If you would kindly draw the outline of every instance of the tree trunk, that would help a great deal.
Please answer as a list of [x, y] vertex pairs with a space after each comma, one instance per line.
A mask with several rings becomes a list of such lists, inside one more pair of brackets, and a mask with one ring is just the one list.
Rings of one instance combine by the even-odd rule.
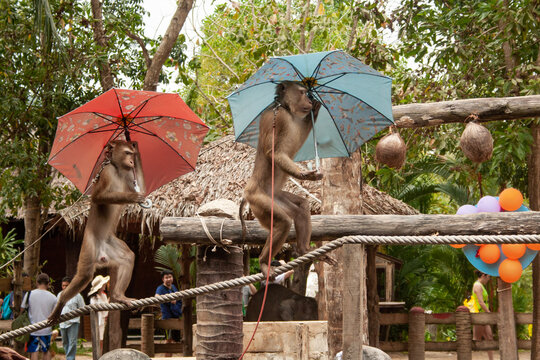
[[[360, 152], [355, 152], [351, 158], [338, 158], [324, 159], [322, 163], [323, 181], [322, 204], [321, 213], [334, 215], [357, 214], [361, 212], [359, 176]], [[343, 267], [348, 265], [343, 263], [343, 249], [339, 248], [330, 255], [339, 263], [335, 266], [324, 265], [324, 276], [326, 296], [326, 304], [328, 319], [328, 346], [330, 359], [334, 358], [337, 352], [342, 351], [343, 313]], [[367, 334], [367, 327], [364, 327], [364, 334]], [[366, 339], [357, 339], [363, 343]], [[365, 312], [363, 319], [367, 319]], [[362, 251], [360, 246], [358, 251]], [[365, 293], [360, 295], [365, 297]]]
[[35, 196], [26, 196], [24, 204], [25, 210], [24, 221], [25, 229], [24, 244], [26, 251], [24, 255], [24, 260], [23, 271], [27, 273], [32, 278], [36, 276], [38, 270], [40, 255], [40, 245], [41, 241], [35, 241], [39, 238], [42, 225], [41, 214], [41, 201], [39, 197]]
[[498, 316], [498, 321], [497, 326], [499, 334], [499, 347], [501, 359], [510, 360], [518, 360], [518, 354], [516, 330], [515, 325], [515, 315], [513, 307], [512, 294], [512, 284], [506, 283], [498, 277], [498, 285], [497, 289], [499, 301]]
[[144, 81], [143, 88], [145, 90], [156, 91], [162, 67], [169, 56], [187, 17], [193, 5], [193, 0], [179, 0], [177, 8], [174, 15], [152, 60], [151, 65], [147, 70]]
[[[214, 359], [224, 360], [229, 359], [238, 359], [243, 352], [242, 299], [241, 286], [231, 289], [208, 293], [197, 297], [197, 327], [196, 334], [197, 338], [196, 355], [197, 360]], [[197, 287], [231, 279], [243, 276], [243, 250], [238, 247], [228, 247], [229, 253], [225, 252], [221, 247], [213, 251], [213, 247], [198, 247], [197, 264]]]
[[[536, 211], [540, 211], [540, 126], [534, 123], [531, 127], [531, 131], [533, 138], [533, 142], [531, 146], [531, 152], [528, 163], [528, 179], [529, 205], [531, 210]], [[533, 269], [533, 282], [532, 286], [533, 292], [533, 331], [531, 341], [531, 359], [536, 360], [540, 360], [540, 257], [536, 256], [532, 263]]]

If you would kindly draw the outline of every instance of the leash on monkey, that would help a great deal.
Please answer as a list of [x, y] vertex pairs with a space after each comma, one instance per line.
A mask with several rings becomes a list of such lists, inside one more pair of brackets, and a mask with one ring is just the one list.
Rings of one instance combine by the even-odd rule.
[[[275, 99], [276, 104], [273, 110], [274, 114], [273, 122], [272, 127], [272, 141], [271, 164], [271, 205], [270, 228], [270, 239], [273, 239], [273, 231], [274, 209], [274, 186], [275, 158], [274, 154], [275, 150], [275, 135], [276, 121], [277, 113], [278, 109], [281, 105], [277, 99]], [[270, 275], [272, 256], [272, 245], [273, 241], [270, 241], [269, 248], [268, 265], [268, 269], [266, 272], [266, 278], [264, 294], [258, 319], [251, 337], [245, 349], [239, 359], [242, 360], [244, 356], [248, 350], [253, 340], [260, 322], [264, 309], [269, 285]], [[244, 237], [245, 224], [241, 215], [242, 223], [242, 227], [243, 235]]]

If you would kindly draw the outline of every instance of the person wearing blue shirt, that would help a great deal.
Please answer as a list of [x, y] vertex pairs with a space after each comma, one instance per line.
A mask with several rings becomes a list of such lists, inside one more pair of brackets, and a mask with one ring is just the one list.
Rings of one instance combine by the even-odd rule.
[[[181, 317], [182, 313], [182, 300], [177, 300], [160, 304], [162, 319], [177, 319]], [[164, 270], [161, 272], [162, 284], [157, 287], [156, 291], [156, 295], [163, 295], [179, 291], [173, 283], [174, 278], [172, 271], [168, 270]], [[178, 330], [166, 330], [167, 343], [178, 342], [181, 340], [180, 331]], [[170, 356], [172, 354], [166, 354], [166, 356]]]

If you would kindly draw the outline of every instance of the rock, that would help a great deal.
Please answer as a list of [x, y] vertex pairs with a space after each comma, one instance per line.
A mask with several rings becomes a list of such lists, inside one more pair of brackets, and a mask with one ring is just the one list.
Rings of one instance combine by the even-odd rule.
[[132, 349], [115, 349], [101, 356], [98, 360], [150, 360], [150, 357], [142, 352]]
[[[366, 345], [362, 345], [363, 360], [391, 360], [391, 357], [387, 354], [381, 350], [377, 348], [368, 346]], [[336, 355], [335, 360], [342, 360], [343, 358], [342, 352], [340, 352]]]
[[198, 210], [198, 214], [201, 216], [212, 216], [229, 218], [238, 220], [239, 206], [231, 200], [225, 199], [217, 199], [201, 206]]

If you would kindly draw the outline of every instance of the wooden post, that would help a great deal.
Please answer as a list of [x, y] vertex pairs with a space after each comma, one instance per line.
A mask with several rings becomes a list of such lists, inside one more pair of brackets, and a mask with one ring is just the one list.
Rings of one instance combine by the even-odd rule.
[[498, 278], [498, 296], [499, 300], [498, 317], [499, 345], [500, 355], [501, 359], [510, 360], [518, 360], [517, 341], [515, 323], [515, 317], [512, 299], [512, 285]]
[[93, 360], [98, 360], [101, 356], [100, 340], [99, 331], [99, 323], [98, 314], [95, 310], [90, 310], [90, 319], [92, 338], [92, 354]]
[[[531, 132], [533, 140], [531, 147], [531, 153], [528, 162], [528, 178], [529, 206], [532, 211], [540, 211], [540, 126], [532, 122], [531, 127]], [[532, 263], [533, 275], [532, 279], [533, 299], [533, 331], [531, 339], [531, 360], [540, 360], [540, 257], [536, 256]]]
[[[183, 356], [190, 357], [193, 355], [193, 351], [192, 347], [193, 343], [193, 326], [192, 322], [193, 306], [192, 307], [193, 299], [191, 298], [185, 298], [182, 302], [183, 331], [182, 338], [184, 347], [183, 350]], [[190, 264], [194, 261], [194, 257], [190, 255], [191, 249], [191, 245], [184, 244], [182, 247], [182, 254], [181, 258], [182, 266], [182, 279], [181, 284], [183, 289], [191, 288]]]
[[141, 314], [141, 351], [150, 357], [154, 357], [155, 353], [154, 342], [154, 314]]
[[408, 349], [408, 353], [409, 359], [418, 360], [425, 360], [425, 313], [423, 308], [419, 307], [413, 307], [409, 313], [409, 330]]
[[459, 306], [456, 310], [455, 317], [456, 315], [456, 324], [457, 346], [457, 356], [458, 360], [472, 360], [472, 342], [471, 321], [471, 317], [470, 312], [468, 308], [464, 306]]
[[343, 284], [343, 359], [352, 360], [362, 360], [363, 319], [363, 312], [364, 306], [363, 302], [364, 274], [365, 263], [364, 258], [364, 245], [359, 245], [350, 244], [343, 247], [344, 263], [347, 264], [343, 272], [344, 277]]
[[[243, 349], [243, 323], [241, 286], [231, 289], [213, 292], [197, 296], [197, 325], [196, 334], [197, 338], [196, 355], [197, 360], [216, 359], [237, 359], [241, 356]], [[229, 254], [224, 249], [210, 246], [198, 247], [197, 264], [197, 287], [243, 276], [243, 251], [239, 246], [228, 247]]]
[[369, 345], [373, 347], [379, 347], [380, 315], [379, 306], [379, 299], [377, 287], [377, 279], [376, 256], [378, 245], [371, 245], [366, 247], [367, 262], [366, 271], [366, 284], [368, 325]]

